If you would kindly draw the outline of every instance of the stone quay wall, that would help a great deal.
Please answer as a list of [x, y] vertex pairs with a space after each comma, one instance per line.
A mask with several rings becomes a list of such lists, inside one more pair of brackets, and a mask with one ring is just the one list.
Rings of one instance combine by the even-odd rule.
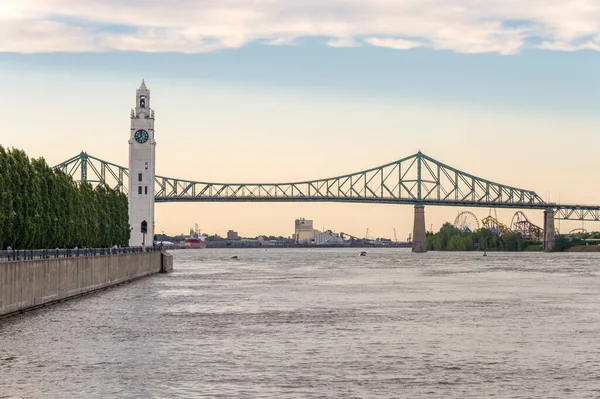
[[111, 255], [26, 260], [9, 262], [0, 262], [0, 317], [32, 309], [37, 307], [130, 281], [145, 276], [161, 272], [170, 272], [173, 267], [172, 255], [165, 252], [156, 251]]

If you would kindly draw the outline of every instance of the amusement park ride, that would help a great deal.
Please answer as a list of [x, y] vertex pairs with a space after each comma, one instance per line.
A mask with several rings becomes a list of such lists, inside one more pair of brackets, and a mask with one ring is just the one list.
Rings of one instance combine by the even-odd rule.
[[[462, 231], [474, 231], [482, 227], [500, 235], [510, 232], [518, 234], [525, 239], [541, 240], [544, 236], [544, 230], [530, 221], [523, 211], [519, 211], [515, 212], [509, 225], [500, 222], [495, 209], [491, 209], [488, 215], [480, 221], [474, 213], [470, 211], [460, 211], [454, 220], [453, 226]], [[568, 235], [586, 234], [587, 230], [583, 228], [579, 228], [570, 231]], [[560, 234], [558, 229], [555, 228], [555, 235]]]

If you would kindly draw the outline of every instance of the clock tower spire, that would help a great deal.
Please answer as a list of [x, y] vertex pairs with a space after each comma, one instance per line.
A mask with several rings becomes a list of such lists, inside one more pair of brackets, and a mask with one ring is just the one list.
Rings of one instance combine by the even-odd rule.
[[129, 182], [128, 189], [129, 211], [129, 221], [131, 232], [129, 246], [152, 246], [154, 241], [154, 188], [155, 166], [155, 151], [156, 143], [154, 137], [154, 112], [150, 107], [150, 92], [143, 79], [140, 86], [136, 91], [136, 106], [131, 111], [131, 124], [129, 144]]

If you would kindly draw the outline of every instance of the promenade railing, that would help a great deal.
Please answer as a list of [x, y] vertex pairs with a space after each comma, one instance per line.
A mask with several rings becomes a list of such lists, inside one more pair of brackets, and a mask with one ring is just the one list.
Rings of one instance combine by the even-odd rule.
[[106, 248], [75, 248], [59, 249], [13, 250], [0, 250], [0, 262], [27, 260], [39, 259], [62, 258], [78, 257], [101, 256], [135, 253], [160, 251], [164, 249], [162, 246], [150, 246], [146, 247], [128, 247]]

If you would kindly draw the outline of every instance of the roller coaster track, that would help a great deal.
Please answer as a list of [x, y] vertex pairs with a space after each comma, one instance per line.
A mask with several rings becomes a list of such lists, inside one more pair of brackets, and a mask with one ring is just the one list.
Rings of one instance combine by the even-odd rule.
[[513, 232], [520, 234], [524, 238], [528, 238], [539, 239], [542, 235], [543, 229], [540, 227], [532, 223], [523, 212], [519, 211], [514, 214], [510, 225]]
[[588, 234], [588, 232], [586, 229], [582, 228], [577, 228], [572, 230], [567, 234], [570, 236], [574, 236], [584, 234]]
[[482, 220], [482, 224], [484, 228], [490, 230], [495, 233], [498, 234], [504, 234], [511, 231], [506, 225], [500, 222], [494, 217], [490, 215]]

